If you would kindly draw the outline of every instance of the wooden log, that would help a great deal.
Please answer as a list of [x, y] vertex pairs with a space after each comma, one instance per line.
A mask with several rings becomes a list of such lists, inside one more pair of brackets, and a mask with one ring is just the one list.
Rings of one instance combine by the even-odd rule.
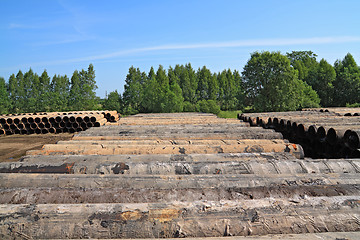
[[350, 196], [342, 197], [320, 197], [301, 199], [294, 202], [282, 199], [271, 199], [213, 202], [188, 202], [121, 204], [86, 204], [6, 205], [0, 205], [0, 232], [3, 236], [35, 238], [150, 238], [183, 237], [219, 237], [231, 235], [239, 236], [258, 235], [265, 235], [271, 233], [293, 233], [333, 231], [360, 231], [360, 225], [358, 220], [360, 216], [359, 209], [359, 198]]
[[180, 154], [172, 155], [168, 154], [154, 155], [87, 155], [56, 155], [52, 156], [46, 155], [27, 155], [21, 158], [20, 162], [35, 163], [66, 163], [71, 162], [88, 164], [105, 164], [119, 162], [126, 162], [126, 161], [135, 163], [150, 162], [170, 162], [174, 161], [183, 162], [214, 162], [219, 161], [223, 162], [230, 161], [248, 161], [252, 160], [263, 161], [272, 161], [276, 160], [281, 161], [291, 161], [296, 160], [295, 156], [285, 153], [231, 153], [209, 154]]
[[45, 144], [41, 150], [33, 150], [27, 151], [27, 155], [54, 155], [58, 154], [63, 155], [89, 155], [132, 154], [204, 154], [211, 153], [215, 154], [220, 153], [250, 153], [254, 152], [258, 153], [263, 152], [288, 152], [294, 155], [298, 158], [304, 158], [304, 153], [302, 147], [296, 144], [248, 144], [226, 145], [209, 146], [207, 145], [164, 145], [160, 146], [154, 145], [95, 145], [51, 144]]
[[182, 202], [205, 201], [244, 200], [270, 198], [295, 199], [305, 198], [304, 196], [310, 197], [331, 196], [350, 196], [359, 195], [359, 185], [324, 185], [292, 186], [276, 185], [274, 184], [270, 186], [263, 186], [247, 188], [206, 188], [156, 189], [151, 188], [137, 189], [121, 188], [115, 187], [111, 188], [85, 189], [42, 188], [17, 188], [0, 190], [0, 204], [68, 204], [91, 203], [166, 203], [177, 201]]
[[96, 188], [111, 188], [115, 187], [122, 188], [140, 189], [147, 188], [161, 189], [184, 188], [212, 188], [247, 187], [271, 186], [273, 184], [282, 184], [285, 186], [298, 185], [296, 186], [319, 185], [354, 184], [360, 184], [360, 180], [357, 174], [351, 174], [347, 173], [339, 174], [307, 174], [285, 175], [287, 174], [263, 175], [244, 174], [236, 175], [152, 175], [98, 175], [76, 174], [32, 174], [10, 173], [0, 173], [0, 186], [2, 189], [39, 187], [48, 188]]
[[61, 161], [55, 161], [55, 157], [39, 158], [43, 161], [31, 162], [10, 162], [0, 163], [0, 173], [52, 173], [75, 174], [116, 174], [139, 175], [188, 175], [192, 174], [199, 175], [248, 174], [262, 175], [263, 174], [290, 174], [313, 173], [319, 174], [340, 173], [360, 173], [360, 159], [307, 160], [289, 159], [257, 159], [235, 158], [231, 159], [211, 157], [212, 159], [194, 159], [190, 156], [186, 158], [171, 156], [171, 158], [164, 159], [158, 158], [155, 155], [148, 158], [128, 159], [124, 158], [111, 160], [106, 156], [102, 156], [90, 158], [83, 158], [68, 156]]
[[55, 144], [64, 145], [70, 144], [87, 145], [220, 145], [227, 144], [225, 145], [248, 144], [282, 144], [289, 143], [289, 140], [277, 139], [272, 140], [268, 139], [236, 139], [230, 140], [226, 139], [222, 140], [210, 140], [204, 139], [202, 140], [192, 139], [190, 140], [79, 140], [63, 141], [59, 141]]

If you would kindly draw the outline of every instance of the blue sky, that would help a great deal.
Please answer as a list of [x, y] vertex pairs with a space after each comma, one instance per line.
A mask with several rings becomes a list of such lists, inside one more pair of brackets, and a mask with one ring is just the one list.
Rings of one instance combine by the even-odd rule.
[[253, 51], [280, 51], [284, 53], [296, 50], [310, 50], [318, 54], [318, 60], [324, 58], [332, 65], [336, 59], [342, 59], [349, 51], [360, 65], [360, 1], [356, 0], [251, 0], [222, 1], [182, 0], [152, 1], [148, 0], [110, 1], [43, 0], [21, 1], [0, 0], [1, 5], [0, 24], [0, 76], [8, 80], [9, 76], [21, 70], [25, 72], [31, 68], [40, 75], [45, 68], [51, 76], [58, 74], [71, 76], [74, 70], [86, 69], [91, 62], [94, 66], [98, 88], [97, 95], [104, 98], [106, 92], [116, 90], [122, 92], [125, 78], [130, 66], [138, 67], [147, 73], [151, 66], [157, 68], [159, 64], [167, 68], [176, 64], [191, 63], [195, 69], [204, 65], [214, 72], [229, 68], [241, 71]]

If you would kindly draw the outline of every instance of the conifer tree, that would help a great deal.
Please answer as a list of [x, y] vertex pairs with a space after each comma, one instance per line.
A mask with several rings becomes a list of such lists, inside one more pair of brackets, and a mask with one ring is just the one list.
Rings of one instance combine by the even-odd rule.
[[17, 99], [18, 101], [18, 87], [17, 80], [14, 73], [9, 78], [8, 88], [10, 100], [10, 112], [13, 113], [17, 113], [19, 109], [17, 108], [18, 106]]
[[16, 94], [17, 96], [16, 101], [14, 104], [16, 113], [26, 112], [28, 111], [25, 111], [25, 101], [26, 96], [24, 80], [24, 76], [21, 70], [20, 69], [16, 76], [16, 84], [17, 82], [16, 90]]
[[321, 106], [327, 107], [333, 105], [334, 89], [334, 85], [333, 85], [336, 78], [336, 73], [332, 65], [328, 63], [325, 59], [321, 59], [320, 63], [317, 66], [317, 67], [310, 70], [308, 75], [308, 79], [309, 85], [311, 85], [313, 89], [317, 92], [321, 100]]
[[124, 109], [127, 113], [132, 114], [139, 112], [142, 107], [140, 103], [141, 103], [142, 96], [143, 92], [143, 84], [146, 78], [145, 74], [141, 72], [139, 68], [135, 68], [131, 66], [125, 80], [124, 90], [123, 97]]
[[82, 95], [81, 86], [80, 75], [78, 71], [76, 70], [75, 69], [71, 78], [69, 94], [69, 109], [72, 110], [80, 110], [82, 107]]
[[80, 73], [81, 92], [82, 96], [82, 102], [81, 109], [78, 110], [95, 110], [98, 99], [96, 96], [96, 92], [95, 91], [97, 88], [95, 77], [95, 72], [94, 68], [92, 64], [89, 64], [87, 71], [83, 70]]
[[198, 99], [197, 95], [198, 81], [197, 75], [192, 67], [190, 63], [189, 63], [185, 65], [185, 70], [187, 71], [187, 75], [189, 79], [188, 89], [182, 91], [186, 91], [186, 95], [184, 95], [184, 97], [185, 101], [189, 101], [191, 103], [195, 104]]
[[103, 109], [110, 110], [115, 110], [119, 112], [122, 112], [121, 101], [121, 94], [118, 93], [116, 89], [115, 91], [110, 92], [107, 96], [104, 102], [104, 104]]
[[69, 89], [69, 85], [70, 83], [68, 78], [66, 75], [62, 76], [58, 75], [54, 75], [51, 82], [50, 87], [51, 85], [51, 96], [50, 107], [51, 111], [67, 111], [68, 109]]
[[0, 77], [0, 110], [0, 114], [6, 114], [9, 112], [10, 108], [10, 103], [9, 94], [7, 88], [6, 83], [4, 78]]
[[335, 91], [334, 98], [334, 106], [344, 106], [347, 104], [351, 104], [355, 103], [360, 102], [360, 68], [356, 63], [352, 55], [349, 52], [342, 61], [338, 60], [335, 63], [336, 79], [334, 82], [334, 87]]
[[51, 94], [50, 83], [50, 78], [46, 70], [45, 69], [39, 78], [40, 83], [39, 90], [39, 96], [38, 107], [38, 111], [50, 111], [50, 98]]

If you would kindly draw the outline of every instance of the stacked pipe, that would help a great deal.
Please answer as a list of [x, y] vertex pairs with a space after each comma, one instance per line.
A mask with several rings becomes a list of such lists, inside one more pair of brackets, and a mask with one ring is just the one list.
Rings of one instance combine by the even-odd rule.
[[261, 126], [265, 128], [269, 128], [282, 133], [285, 138], [292, 142], [300, 144], [304, 148], [305, 156], [315, 158], [351, 158], [360, 156], [360, 117], [354, 116], [342, 116], [328, 108], [329, 111], [306, 111], [290, 112], [268, 113], [239, 114], [238, 118], [250, 123], [253, 126]]
[[311, 111], [328, 112], [332, 112], [338, 115], [343, 116], [360, 116], [360, 108], [355, 108], [339, 107], [333, 108], [306, 108], [301, 110], [304, 111]]
[[115, 122], [119, 120], [120, 115], [115, 111], [78, 111], [76, 112], [59, 112], [39, 113], [27, 114], [5, 115], [0, 116], [0, 135], [25, 134], [35, 134], [58, 133], [65, 133], [67, 132], [71, 133], [83, 131], [92, 127], [98, 127], [108, 122]]
[[[56, 144], [48, 144], [40, 151], [32, 151], [19, 162], [0, 163], [0, 236], [13, 239], [22, 238], [32, 239], [49, 238], [92, 238], [96, 239], [113, 238], [176, 238], [211, 237], [218, 239], [242, 239], [235, 236], [320, 232], [342, 232], [335, 235], [331, 233], [328, 239], [345, 238], [344, 232], [360, 231], [359, 213], [360, 191], [360, 159], [326, 159], [320, 160], [302, 159], [293, 152], [302, 150], [300, 146], [294, 145], [283, 139], [281, 134], [270, 129], [250, 128], [246, 122], [219, 119], [214, 116], [196, 113], [154, 114], [130, 116], [114, 125], [108, 125], [78, 133], [69, 141], [60, 141]], [[299, 235], [309, 240], [316, 236]], [[279, 239], [290, 237], [281, 235]]]

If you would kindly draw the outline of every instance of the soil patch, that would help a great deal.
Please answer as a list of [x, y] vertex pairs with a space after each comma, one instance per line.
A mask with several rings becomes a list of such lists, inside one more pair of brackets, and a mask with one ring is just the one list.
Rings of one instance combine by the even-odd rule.
[[26, 151], [31, 150], [41, 149], [44, 144], [48, 144], [55, 143], [62, 140], [67, 140], [71, 139], [74, 134], [65, 133], [61, 134], [49, 134], [39, 135], [33, 134], [35, 135], [20, 135], [0, 136], [0, 162], [10, 162], [17, 161], [26, 154]]

